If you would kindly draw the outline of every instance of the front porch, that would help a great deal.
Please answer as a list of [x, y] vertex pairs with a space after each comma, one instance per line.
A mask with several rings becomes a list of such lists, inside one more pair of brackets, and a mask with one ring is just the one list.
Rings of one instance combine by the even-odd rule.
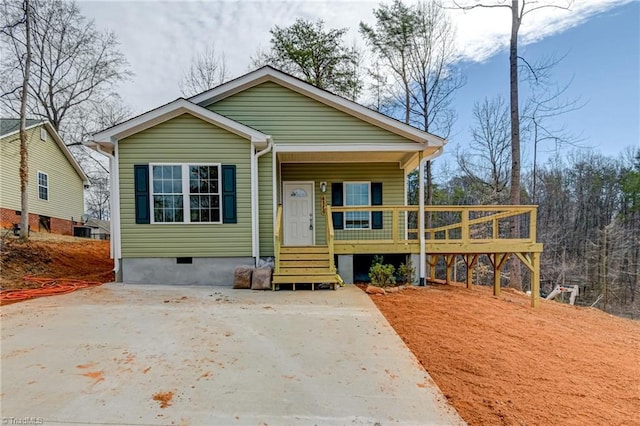
[[[320, 248], [302, 247], [286, 247], [283, 243], [283, 212], [281, 204], [277, 211], [275, 227], [275, 254], [274, 289], [276, 284], [310, 283], [328, 283], [334, 286], [343, 282], [335, 266], [335, 255], [384, 254], [419, 255], [417, 267], [420, 275], [420, 283], [436, 280], [436, 264], [443, 258], [445, 266], [445, 282], [451, 282], [455, 263], [461, 258], [466, 268], [466, 283], [469, 288], [473, 285], [473, 272], [481, 256], [486, 256], [493, 270], [493, 291], [497, 296], [500, 292], [501, 272], [507, 260], [513, 255], [530, 271], [531, 305], [536, 308], [539, 304], [540, 266], [541, 243], [536, 242], [536, 226], [537, 206], [425, 206], [423, 215], [419, 215], [419, 206], [374, 206], [362, 207], [325, 205], [321, 211], [325, 234]], [[340, 229], [335, 229], [334, 224], [338, 220], [343, 221], [346, 214], [377, 215], [378, 228], [374, 230], [370, 219], [367, 227]], [[514, 228], [518, 230], [518, 238], [512, 238]], [[424, 229], [423, 238], [420, 238], [420, 228]]]

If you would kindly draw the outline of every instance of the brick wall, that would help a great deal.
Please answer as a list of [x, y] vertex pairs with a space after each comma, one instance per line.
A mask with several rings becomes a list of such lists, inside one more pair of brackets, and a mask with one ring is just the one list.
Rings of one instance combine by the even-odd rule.
[[[52, 233], [66, 235], [73, 235], [73, 226], [78, 224], [77, 222], [69, 220], [50, 217], [50, 232]], [[21, 216], [17, 214], [15, 210], [0, 208], [0, 227], [4, 229], [11, 229], [14, 223], [20, 223], [21, 219]], [[29, 216], [29, 222], [32, 232], [48, 232], [44, 227], [40, 226], [40, 216], [36, 214], [30, 213]]]

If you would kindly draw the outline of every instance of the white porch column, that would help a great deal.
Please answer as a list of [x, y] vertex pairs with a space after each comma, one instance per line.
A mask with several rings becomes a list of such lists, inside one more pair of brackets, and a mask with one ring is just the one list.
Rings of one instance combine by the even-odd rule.
[[424, 189], [424, 172], [425, 164], [429, 157], [423, 159], [423, 154], [421, 151], [419, 154], [419, 202], [418, 225], [420, 248], [419, 283], [420, 287], [425, 285], [426, 266], [426, 254], [425, 252], [426, 248], [425, 234], [424, 211], [425, 204]]

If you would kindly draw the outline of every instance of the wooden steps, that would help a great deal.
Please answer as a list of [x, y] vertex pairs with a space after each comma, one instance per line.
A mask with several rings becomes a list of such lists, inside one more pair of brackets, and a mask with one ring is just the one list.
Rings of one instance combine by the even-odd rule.
[[336, 285], [342, 285], [342, 281], [333, 267], [328, 246], [291, 246], [289, 247], [281, 247], [278, 261], [278, 268], [274, 273], [272, 284], [272, 289], [275, 290], [275, 285], [287, 284], [291, 284], [294, 291], [297, 284], [310, 284], [313, 291], [316, 284], [328, 284], [332, 285], [335, 291]]

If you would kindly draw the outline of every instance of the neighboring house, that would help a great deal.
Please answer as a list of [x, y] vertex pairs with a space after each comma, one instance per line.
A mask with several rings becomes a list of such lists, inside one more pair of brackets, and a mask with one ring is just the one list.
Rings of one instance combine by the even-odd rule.
[[[58, 134], [48, 121], [27, 120], [29, 181], [28, 185], [29, 201], [29, 222], [31, 231], [48, 232], [73, 236], [73, 226], [80, 222], [84, 211], [84, 187], [89, 184], [89, 180]], [[10, 228], [21, 221], [20, 156], [19, 119], [0, 119], [0, 227]]]
[[106, 220], [102, 220], [90, 218], [84, 223], [84, 226], [91, 229], [91, 238], [96, 239], [105, 240], [109, 240], [111, 232], [110, 229], [110, 221]]
[[[127, 283], [232, 284], [235, 266], [256, 264], [260, 258], [275, 257], [274, 284], [322, 283], [353, 282], [357, 258], [376, 254], [412, 256], [424, 283], [427, 262], [434, 265], [440, 255], [445, 257], [448, 272], [457, 257], [451, 253], [463, 253], [471, 271], [480, 253], [492, 254], [493, 243], [471, 244], [469, 227], [488, 220], [497, 223], [512, 213], [508, 212], [476, 219], [474, 209], [456, 206], [454, 215], [462, 224], [425, 231], [423, 196], [419, 206], [407, 206], [407, 174], [442, 153], [445, 140], [316, 87], [270, 67], [264, 67], [188, 99], [180, 98], [94, 135], [87, 145], [109, 155], [113, 188], [111, 200], [112, 250], [118, 279]], [[522, 258], [535, 266], [541, 246], [528, 239], [520, 245], [499, 245], [500, 256], [494, 258], [498, 276], [507, 252], [524, 251]], [[462, 228], [462, 240], [449, 240], [453, 227]], [[419, 193], [424, 194], [422, 166]]]

